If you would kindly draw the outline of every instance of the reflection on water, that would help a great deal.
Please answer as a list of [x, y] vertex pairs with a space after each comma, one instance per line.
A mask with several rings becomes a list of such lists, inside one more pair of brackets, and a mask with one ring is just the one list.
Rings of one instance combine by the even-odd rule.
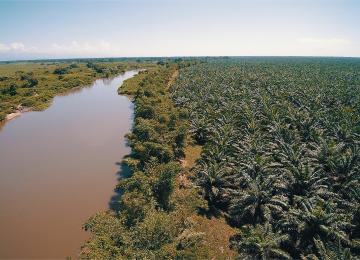
[[51, 107], [41, 112], [28, 112], [7, 123], [0, 131], [0, 258], [63, 258], [67, 256], [76, 256], [81, 245], [89, 235], [81, 229], [83, 222], [96, 211], [107, 209], [117, 195], [113, 191], [117, 181], [117, 173], [120, 167], [115, 163], [130, 152], [123, 135], [131, 130], [133, 105], [126, 97], [117, 95], [117, 88], [125, 79], [133, 76], [136, 72], [130, 71], [116, 78], [97, 80], [91, 87], [76, 90], [68, 95], [55, 98]]

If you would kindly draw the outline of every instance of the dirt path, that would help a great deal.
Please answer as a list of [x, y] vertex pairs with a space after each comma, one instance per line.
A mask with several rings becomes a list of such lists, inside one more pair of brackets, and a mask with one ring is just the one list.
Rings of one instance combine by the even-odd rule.
[[176, 79], [179, 74], [179, 70], [177, 68], [172, 75], [167, 85], [168, 90], [173, 84], [174, 84]]

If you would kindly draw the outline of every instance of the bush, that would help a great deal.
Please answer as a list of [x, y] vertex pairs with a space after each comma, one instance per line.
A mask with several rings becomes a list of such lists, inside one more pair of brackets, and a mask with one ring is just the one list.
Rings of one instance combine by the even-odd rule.
[[24, 86], [30, 88], [34, 87], [38, 84], [38, 80], [34, 78], [29, 78], [25, 84]]
[[180, 168], [178, 163], [173, 162], [165, 165], [159, 165], [156, 169], [157, 178], [156, 181], [153, 186], [154, 188], [154, 193], [157, 201], [159, 205], [162, 209], [167, 210], [170, 208], [169, 201], [170, 201], [170, 197], [174, 189], [174, 185], [175, 177], [180, 171]]
[[17, 86], [15, 84], [11, 84], [10, 86], [6, 88], [1, 91], [2, 94], [5, 95], [15, 96], [17, 93]]
[[68, 72], [68, 68], [56, 68], [53, 73], [53, 74], [60, 75], [67, 74]]

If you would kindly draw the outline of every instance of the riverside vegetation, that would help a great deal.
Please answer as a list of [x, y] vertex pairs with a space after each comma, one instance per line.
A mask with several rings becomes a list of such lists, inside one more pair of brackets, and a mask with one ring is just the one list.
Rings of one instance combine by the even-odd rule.
[[139, 68], [140, 66], [144, 67], [151, 66], [151, 63], [143, 64], [143, 60], [127, 60], [123, 61], [98, 59], [90, 59], [88, 60], [61, 60], [49, 61], [27, 62], [13, 62], [8, 64], [4, 63], [0, 64], [0, 121], [6, 119], [6, 115], [11, 113], [29, 109], [36, 110], [43, 110], [49, 106], [54, 96], [64, 93], [72, 89], [88, 85], [96, 79], [101, 78], [114, 76], [126, 71], [126, 70]]
[[[207, 258], [211, 254], [215, 255], [220, 252], [212, 252], [209, 248], [211, 244], [202, 242], [207, 238], [204, 230], [210, 226], [206, 219], [197, 222], [199, 208], [207, 208], [206, 202], [200, 195], [198, 190], [191, 185], [186, 176], [188, 169], [181, 168], [178, 159], [184, 157], [185, 146], [190, 144], [191, 140], [187, 134], [189, 114], [187, 110], [175, 107], [170, 96], [171, 81], [177, 72], [177, 65], [172, 64], [165, 66], [160, 66], [155, 69], [145, 71], [124, 82], [119, 92], [133, 97], [135, 104], [135, 116], [133, 130], [127, 137], [132, 150], [132, 154], [123, 160], [123, 164], [131, 169], [132, 174], [129, 178], [121, 179], [118, 188], [122, 195], [119, 202], [119, 210], [115, 212], [102, 212], [95, 215], [83, 226], [92, 233], [92, 238], [83, 246], [81, 256], [85, 258], [98, 259], [125, 258], [148, 259], [197, 258]], [[217, 225], [227, 226], [223, 222]], [[225, 232], [230, 228], [226, 228], [221, 232]], [[229, 250], [225, 248], [227, 255]]]
[[[128, 138], [133, 153], [122, 162], [131, 169], [132, 175], [119, 181], [118, 189], [122, 192], [118, 210], [98, 213], [83, 226], [92, 233], [92, 238], [82, 247], [83, 258], [178, 259], [329, 259], [357, 259], [360, 254], [360, 149], [360, 59], [312, 58], [205, 58], [167, 64], [142, 73], [124, 83], [119, 92], [132, 96], [135, 104], [135, 119], [133, 129]], [[176, 83], [171, 79], [178, 74]]]

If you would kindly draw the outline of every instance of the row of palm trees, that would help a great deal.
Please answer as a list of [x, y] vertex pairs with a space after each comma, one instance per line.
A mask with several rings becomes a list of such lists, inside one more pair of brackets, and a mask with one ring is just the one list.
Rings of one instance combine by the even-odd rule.
[[210, 208], [215, 212], [221, 211], [226, 217], [229, 224], [238, 228], [238, 234], [231, 238], [230, 245], [237, 250], [242, 258], [280, 259], [300, 258], [309, 259], [349, 259], [360, 256], [360, 87], [360, 61], [346, 60], [290, 60], [258, 61], [231, 59], [198, 64], [182, 69], [173, 92], [174, 102], [179, 106], [187, 108], [190, 114], [191, 131], [197, 141], [204, 146], [202, 157], [196, 168], [194, 182], [201, 188]]

